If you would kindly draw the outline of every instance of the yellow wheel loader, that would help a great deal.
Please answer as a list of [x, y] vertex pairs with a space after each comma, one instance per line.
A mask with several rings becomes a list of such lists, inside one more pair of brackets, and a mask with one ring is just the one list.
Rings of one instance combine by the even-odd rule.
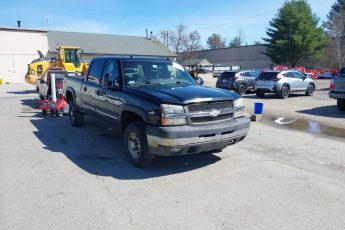
[[50, 67], [60, 67], [68, 71], [72, 71], [76, 72], [80, 74], [85, 74], [88, 68], [88, 63], [82, 62], [81, 57], [82, 50], [80, 47], [70, 46], [59, 46], [57, 49], [57, 57], [52, 59], [45, 58], [43, 54], [38, 50], [39, 58], [32, 61], [28, 66], [28, 71], [25, 76], [25, 82], [35, 85], [37, 80], [41, 78]]

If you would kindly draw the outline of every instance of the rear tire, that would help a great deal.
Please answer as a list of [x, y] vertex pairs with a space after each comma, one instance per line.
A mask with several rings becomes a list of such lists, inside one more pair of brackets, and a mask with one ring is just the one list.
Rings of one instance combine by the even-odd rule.
[[340, 111], [345, 111], [345, 99], [337, 99], [337, 106]]
[[246, 85], [244, 84], [240, 84], [238, 89], [238, 93], [242, 96], [246, 93], [247, 89]]
[[283, 86], [279, 95], [281, 99], [287, 99], [289, 95], [290, 90], [288, 86]]
[[83, 126], [84, 122], [84, 116], [81, 112], [77, 110], [76, 106], [73, 100], [71, 101], [69, 101], [69, 118], [72, 125], [72, 126], [76, 127], [80, 127]]
[[144, 123], [136, 121], [136, 122], [131, 123], [125, 128], [124, 137], [125, 148], [127, 157], [129, 161], [133, 166], [141, 168], [149, 166], [154, 161], [155, 157], [154, 155], [150, 153], [147, 141], [146, 128], [144, 124]]
[[256, 91], [256, 93], [257, 97], [262, 98], [265, 96], [265, 92], [261, 91]]
[[306, 90], [306, 93], [304, 93], [308, 96], [312, 96], [315, 91], [315, 86], [311, 84], [309, 85], [308, 86]]
[[42, 116], [45, 117], [47, 116], [47, 110], [43, 109], [42, 110]]

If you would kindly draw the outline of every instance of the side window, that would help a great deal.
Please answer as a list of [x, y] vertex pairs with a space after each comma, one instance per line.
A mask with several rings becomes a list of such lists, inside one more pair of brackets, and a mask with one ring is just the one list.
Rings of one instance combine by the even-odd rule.
[[294, 76], [293, 72], [287, 72], [283, 74], [285, 76], [283, 77], [294, 78]]
[[294, 72], [295, 77], [301, 79], [305, 78], [303, 77], [305, 76], [301, 73], [296, 71], [297, 72]]
[[251, 77], [251, 73], [249, 72], [245, 72], [241, 75], [247, 77]]
[[253, 71], [252, 73], [252, 77], [255, 78], [257, 78], [258, 77], [260, 73], [256, 71]]
[[109, 81], [113, 81], [112, 82], [119, 79], [119, 70], [117, 61], [112, 60], [108, 60], [107, 62], [104, 70], [102, 79], [108, 74], [110, 78]]
[[105, 66], [105, 60], [101, 59], [95, 59], [92, 63], [90, 67], [89, 75], [88, 76], [87, 81], [92, 82], [98, 84], [99, 84], [102, 75], [104, 64]]

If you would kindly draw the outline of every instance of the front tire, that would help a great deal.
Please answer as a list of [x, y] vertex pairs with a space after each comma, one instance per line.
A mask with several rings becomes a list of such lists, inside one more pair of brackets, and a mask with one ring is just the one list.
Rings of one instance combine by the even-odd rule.
[[312, 96], [315, 91], [315, 86], [311, 84], [309, 85], [308, 86], [305, 94], [308, 96]]
[[238, 93], [242, 96], [246, 93], [247, 89], [246, 85], [244, 84], [240, 84], [239, 86]]
[[145, 125], [141, 122], [133, 122], [128, 125], [125, 130], [124, 135], [124, 139], [126, 154], [129, 161], [133, 166], [141, 168], [144, 167], [149, 166], [154, 161], [155, 157], [154, 155], [150, 153], [149, 148], [147, 142], [146, 129]]
[[287, 99], [289, 95], [290, 90], [288, 86], [283, 86], [279, 95], [281, 99]]
[[340, 111], [345, 111], [345, 99], [337, 99], [337, 106]]
[[257, 97], [262, 98], [265, 96], [265, 92], [261, 91], [256, 91], [256, 93]]
[[84, 115], [79, 111], [78, 111], [74, 102], [75, 101], [69, 101], [69, 118], [72, 125], [72, 126], [76, 127], [80, 127], [83, 126], [84, 122]]

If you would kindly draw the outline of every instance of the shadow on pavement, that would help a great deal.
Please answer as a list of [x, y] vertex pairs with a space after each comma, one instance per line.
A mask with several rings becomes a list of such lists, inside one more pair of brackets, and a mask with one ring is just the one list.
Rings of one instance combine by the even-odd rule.
[[[265, 100], [266, 99], [271, 99], [284, 100], [286, 99], [282, 99], [278, 97], [278, 96], [273, 93], [268, 93], [270, 94], [265, 94], [265, 96], [263, 97], [259, 97], [255, 95], [257, 94], [247, 95], [247, 94], [242, 96], [243, 98], [254, 99], [258, 99], [262, 100], [261, 99]], [[302, 97], [306, 97], [306, 95], [304, 94], [290, 94], [288, 98]]]
[[37, 94], [37, 91], [35, 90], [25, 90], [21, 91], [16, 91], [8, 92], [6, 93], [13, 94], [23, 95], [26, 94]]
[[197, 169], [214, 163], [220, 160], [221, 158], [210, 153], [203, 153], [199, 154], [170, 157], [157, 157], [155, 162], [147, 168], [139, 169], [132, 166], [126, 159], [124, 147], [122, 141], [122, 134], [114, 131], [92, 118], [85, 116], [85, 126], [80, 128], [74, 128], [69, 123], [68, 117], [47, 117], [43, 119], [39, 119], [35, 118], [30, 120], [37, 130], [34, 133], [39, 140], [44, 144], [46, 149], [52, 154], [63, 154], [76, 165], [87, 172], [96, 175], [113, 177], [117, 179], [128, 180], [132, 180], [158, 177], [173, 174], [181, 173]]
[[36, 99], [23, 99], [21, 100], [21, 104], [25, 106], [30, 107], [33, 109], [38, 109], [38, 99], [34, 98]]
[[317, 107], [312, 109], [302, 110], [297, 111], [295, 112], [306, 114], [320, 116], [324, 117], [341, 118], [345, 118], [345, 113], [338, 110], [337, 106], [335, 105], [331, 105], [329, 106], [325, 106]]

